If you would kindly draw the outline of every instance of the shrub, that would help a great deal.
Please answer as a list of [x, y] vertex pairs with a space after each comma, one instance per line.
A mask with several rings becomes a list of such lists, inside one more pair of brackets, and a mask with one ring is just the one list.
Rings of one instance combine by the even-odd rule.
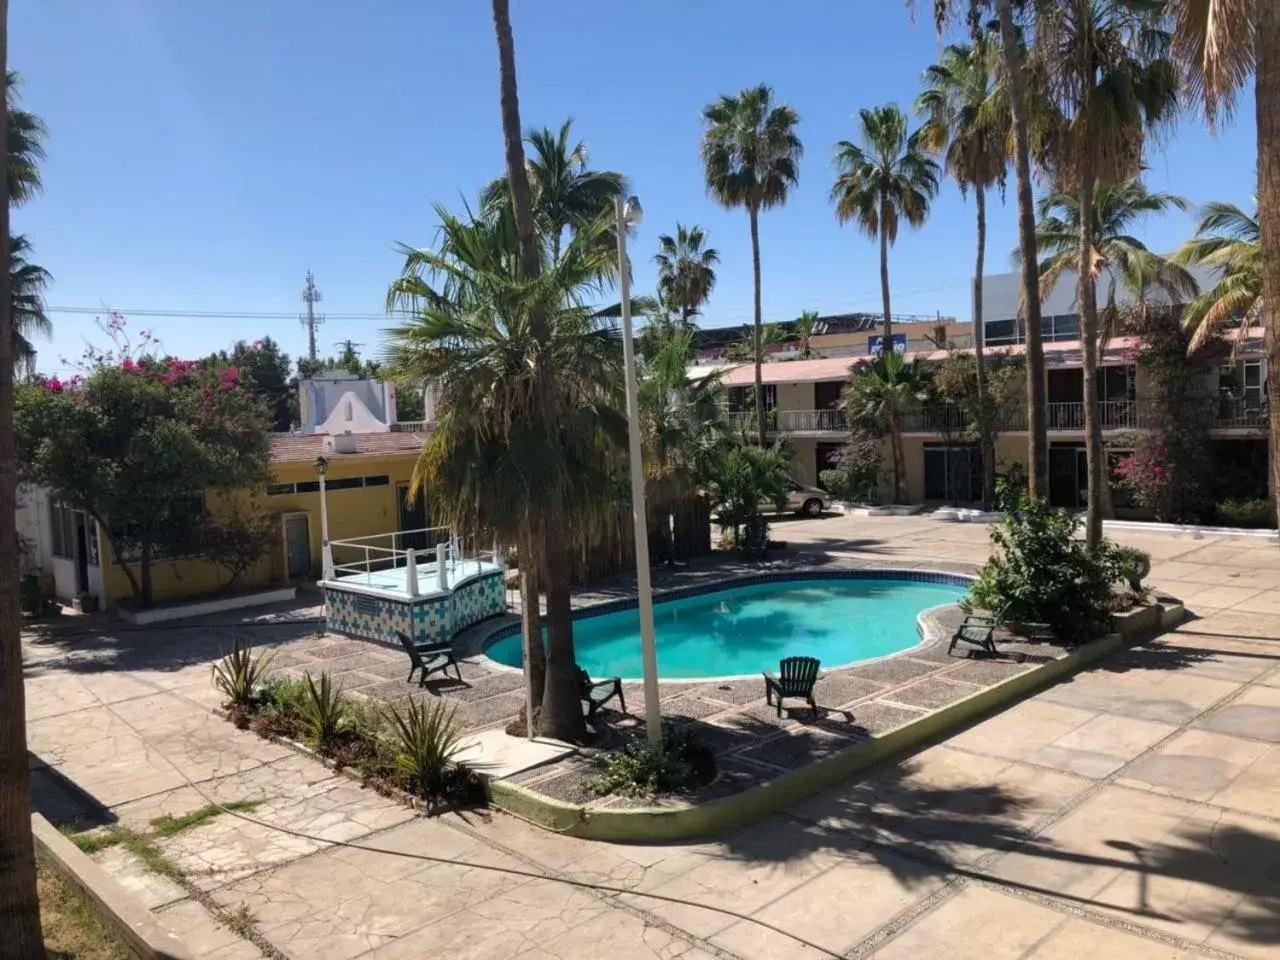
[[1253, 499], [1249, 500], [1228, 500], [1216, 505], [1215, 510], [1217, 521], [1225, 525], [1249, 528], [1274, 528], [1276, 524], [1276, 510], [1274, 502], [1264, 499]]
[[599, 795], [615, 794], [625, 797], [651, 799], [659, 794], [671, 793], [714, 780], [716, 769], [714, 752], [700, 742], [692, 732], [668, 731], [660, 749], [644, 741], [634, 741], [621, 750], [605, 757], [601, 774], [585, 781], [586, 788]]
[[453, 709], [437, 701], [426, 707], [411, 699], [404, 713], [394, 707], [389, 708], [389, 717], [396, 748], [395, 767], [409, 782], [411, 789], [427, 798], [430, 809], [444, 793], [450, 777], [457, 765], [456, 758], [461, 748], [461, 729], [455, 722]]
[[299, 713], [301, 703], [306, 693], [306, 678], [281, 675], [272, 678], [266, 683], [261, 698], [261, 712], [277, 715], [295, 715]]
[[1142, 582], [1150, 572], [1151, 566], [1150, 556], [1143, 551], [1132, 547], [1120, 547], [1115, 549], [1114, 556], [1117, 570], [1135, 594], [1143, 592]]
[[346, 727], [348, 705], [340, 686], [335, 686], [327, 672], [322, 672], [318, 687], [310, 674], [305, 674], [304, 693], [298, 705], [298, 717], [305, 737], [312, 743], [323, 750], [330, 747]]
[[843, 501], [873, 503], [878, 502], [878, 490], [883, 458], [883, 439], [875, 432], [861, 429], [855, 431], [846, 445], [835, 454], [832, 467], [821, 472], [820, 479], [823, 486], [836, 498]]
[[1046, 500], [1022, 494], [1014, 510], [1007, 512], [1001, 524], [992, 528], [991, 539], [996, 549], [982, 568], [966, 602], [974, 606], [1004, 614], [1005, 621], [1046, 624], [1060, 640], [1077, 643], [1096, 635], [1106, 624], [1113, 583], [1126, 574], [1113, 544], [1106, 540], [1093, 551], [1075, 536], [1077, 521], [1071, 514], [1050, 506]]
[[224, 706], [243, 713], [257, 705], [268, 667], [273, 659], [273, 654], [268, 653], [255, 657], [250, 643], [238, 636], [233, 637], [230, 650], [212, 668], [213, 684], [226, 698]]

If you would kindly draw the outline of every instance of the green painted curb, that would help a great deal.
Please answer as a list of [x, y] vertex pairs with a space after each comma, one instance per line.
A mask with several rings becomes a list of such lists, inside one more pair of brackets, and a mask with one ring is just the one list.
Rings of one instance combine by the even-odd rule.
[[[670, 806], [620, 809], [590, 807], [560, 802], [505, 780], [489, 783], [493, 805], [553, 832], [600, 841], [644, 843], [702, 838], [718, 835], [763, 818], [823, 790], [894, 755], [908, 752], [930, 739], [1016, 700], [1118, 650], [1127, 638], [1114, 632], [1063, 656], [887, 732], [868, 743], [858, 744], [743, 792], [701, 804], [674, 804]], [[1179, 605], [1162, 610], [1163, 627], [1179, 622], [1185, 613]]]

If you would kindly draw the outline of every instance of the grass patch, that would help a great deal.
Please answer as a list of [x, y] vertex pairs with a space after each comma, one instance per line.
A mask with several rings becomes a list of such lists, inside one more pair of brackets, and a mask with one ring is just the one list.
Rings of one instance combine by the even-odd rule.
[[99, 851], [119, 844], [121, 839], [110, 830], [88, 833], [77, 833], [72, 827], [64, 826], [59, 829], [80, 851], [90, 855]]
[[190, 829], [201, 826], [225, 812], [252, 812], [261, 805], [261, 801], [232, 801], [219, 806], [210, 804], [189, 813], [176, 817], [165, 815], [151, 821], [153, 836], [161, 838], [171, 837]]
[[50, 960], [129, 960], [129, 954], [76, 894], [42, 859], [37, 857], [37, 880], [44, 945]]
[[257, 921], [256, 916], [247, 903], [242, 901], [236, 907], [225, 914], [222, 921], [225, 925], [240, 937], [246, 937]]

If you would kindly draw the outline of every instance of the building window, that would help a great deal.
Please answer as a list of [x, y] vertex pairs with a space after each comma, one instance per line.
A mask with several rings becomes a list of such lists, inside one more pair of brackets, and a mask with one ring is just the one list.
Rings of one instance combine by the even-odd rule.
[[364, 478], [364, 486], [368, 487], [383, 486], [389, 485], [389, 477], [386, 475], [379, 475], [377, 476], [369, 476]]
[[74, 510], [60, 503], [50, 503], [50, 516], [52, 539], [52, 556], [67, 559], [75, 559], [75, 537]]
[[86, 515], [85, 520], [87, 555], [88, 564], [95, 567], [100, 565], [99, 534], [97, 522]]
[[1042, 338], [1047, 341], [1071, 341], [1079, 339], [1078, 328], [1078, 315], [1074, 314], [1042, 316], [1041, 322]]
[[295, 492], [295, 484], [291, 483], [277, 483], [268, 485], [266, 492], [268, 497], [275, 496], [291, 495]]
[[1098, 397], [1100, 402], [1133, 401], [1136, 396], [1136, 379], [1133, 366], [1106, 366], [1099, 369]]
[[1018, 324], [1016, 319], [984, 321], [984, 343], [988, 345], [1010, 345], [1019, 342], [1018, 331]]
[[[389, 475], [376, 475], [372, 476], [328, 479], [325, 484], [326, 492], [347, 489], [384, 486], [389, 485]], [[266, 492], [269, 497], [297, 494], [314, 493], [319, 492], [319, 480], [293, 483], [280, 483], [268, 485]]]

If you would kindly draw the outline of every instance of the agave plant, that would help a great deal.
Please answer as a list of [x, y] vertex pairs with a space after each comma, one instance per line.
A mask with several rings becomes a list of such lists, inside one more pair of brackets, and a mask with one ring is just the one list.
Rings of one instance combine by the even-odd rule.
[[305, 689], [298, 706], [299, 716], [304, 734], [309, 741], [322, 749], [332, 744], [347, 726], [348, 704], [340, 685], [334, 685], [328, 672], [321, 672], [319, 686], [308, 672], [305, 676]]
[[457, 766], [456, 758], [461, 748], [461, 728], [455, 721], [455, 710], [437, 701], [426, 707], [411, 699], [403, 713], [394, 707], [389, 708], [392, 731], [396, 741], [396, 768], [417, 791], [427, 798], [430, 810], [444, 793], [448, 776]]
[[254, 657], [252, 644], [237, 636], [232, 638], [230, 650], [212, 668], [214, 686], [224, 694], [226, 707], [248, 709], [256, 703], [270, 664], [274, 658], [274, 654], [268, 653]]

